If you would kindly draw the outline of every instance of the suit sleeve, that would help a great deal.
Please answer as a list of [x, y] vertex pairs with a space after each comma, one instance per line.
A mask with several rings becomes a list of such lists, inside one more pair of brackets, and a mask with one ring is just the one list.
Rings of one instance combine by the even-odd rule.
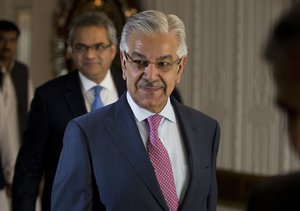
[[57, 169], [54, 181], [52, 192], [52, 196], [51, 209], [54, 211], [64, 211], [66, 210], [79, 211], [86, 210], [84, 211], [92, 210], [93, 191], [92, 184], [92, 175], [88, 153], [86, 146], [86, 137], [83, 131], [75, 121], [71, 121], [68, 126], [65, 133], [63, 147]]
[[29, 115], [26, 130], [23, 137], [23, 144], [18, 154], [15, 168], [15, 172], [13, 182], [13, 192], [12, 203], [14, 211], [30, 211], [35, 210], [35, 206], [37, 197], [39, 190], [39, 185], [42, 177], [44, 156], [45, 149], [47, 144], [48, 130], [48, 118], [47, 111], [45, 107], [41, 98], [38, 93], [36, 93], [31, 105], [31, 109]]
[[217, 201], [218, 196], [217, 198], [218, 193], [217, 188], [216, 169], [216, 164], [218, 151], [220, 138], [220, 128], [218, 123], [216, 123], [215, 133], [214, 135], [212, 149], [212, 159], [211, 177], [211, 181], [210, 194], [207, 203], [208, 203], [207, 206], [208, 211], [216, 211]]

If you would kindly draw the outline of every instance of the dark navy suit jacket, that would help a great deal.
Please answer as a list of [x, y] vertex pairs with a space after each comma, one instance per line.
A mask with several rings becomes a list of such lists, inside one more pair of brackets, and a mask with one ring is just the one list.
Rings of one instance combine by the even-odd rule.
[[[95, 186], [98, 192], [100, 200], [107, 211], [167, 211], [168, 209], [159, 186], [136, 124], [134, 116], [124, 94], [117, 102], [75, 119], [70, 122], [65, 132], [64, 143], [54, 182], [52, 193], [52, 211], [59, 211], [71, 210], [75, 211], [92, 210], [93, 202], [98, 200], [94, 198]], [[179, 209], [183, 211], [199, 210], [204, 211], [215, 211], [217, 200], [216, 160], [219, 142], [219, 126], [216, 121], [202, 113], [179, 103], [171, 96], [171, 102], [174, 108], [186, 149], [189, 162], [190, 178], [187, 191]]]

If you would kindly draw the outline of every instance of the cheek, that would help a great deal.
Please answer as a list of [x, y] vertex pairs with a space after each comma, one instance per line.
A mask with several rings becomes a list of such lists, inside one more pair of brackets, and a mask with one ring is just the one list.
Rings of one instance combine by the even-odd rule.
[[131, 82], [136, 84], [138, 81], [139, 80], [142, 78], [143, 74], [144, 73], [141, 73], [133, 71], [128, 71], [127, 74], [127, 78], [130, 79]]
[[74, 63], [76, 64], [80, 64], [81, 62], [81, 57], [77, 55], [73, 55], [72, 58]]

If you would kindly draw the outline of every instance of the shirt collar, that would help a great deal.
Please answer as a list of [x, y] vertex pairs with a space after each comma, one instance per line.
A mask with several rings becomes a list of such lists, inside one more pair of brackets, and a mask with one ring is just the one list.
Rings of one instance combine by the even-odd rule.
[[[128, 91], [127, 91], [126, 95], [128, 103], [132, 110], [136, 119], [140, 122], [144, 120], [150, 116], [155, 114], [141, 107], [134, 102]], [[176, 120], [175, 113], [170, 101], [170, 99], [169, 97], [165, 106], [162, 111], [158, 113], [158, 114], [171, 121], [172, 122], [176, 123]]]
[[12, 69], [15, 64], [15, 59], [13, 59], [9, 66], [9, 68], [7, 71], [6, 68], [3, 67], [1, 63], [0, 61], [0, 70], [2, 73], [11, 72]]
[[89, 79], [85, 76], [79, 71], [79, 77], [81, 81], [84, 91], [87, 92], [92, 88], [97, 85], [99, 85], [104, 88], [109, 90], [113, 89], [113, 80], [111, 75], [111, 71], [109, 69], [104, 79], [98, 84], [93, 81]]

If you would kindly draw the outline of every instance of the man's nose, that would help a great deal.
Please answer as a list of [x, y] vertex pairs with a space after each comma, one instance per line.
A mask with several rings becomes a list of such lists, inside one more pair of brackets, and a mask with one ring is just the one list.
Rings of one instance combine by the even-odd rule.
[[96, 50], [92, 48], [88, 48], [85, 53], [85, 56], [89, 58], [91, 58], [95, 57], [96, 53]]
[[149, 81], [153, 81], [157, 79], [159, 74], [159, 70], [154, 63], [151, 63], [145, 68], [144, 73], [144, 78], [148, 79]]

